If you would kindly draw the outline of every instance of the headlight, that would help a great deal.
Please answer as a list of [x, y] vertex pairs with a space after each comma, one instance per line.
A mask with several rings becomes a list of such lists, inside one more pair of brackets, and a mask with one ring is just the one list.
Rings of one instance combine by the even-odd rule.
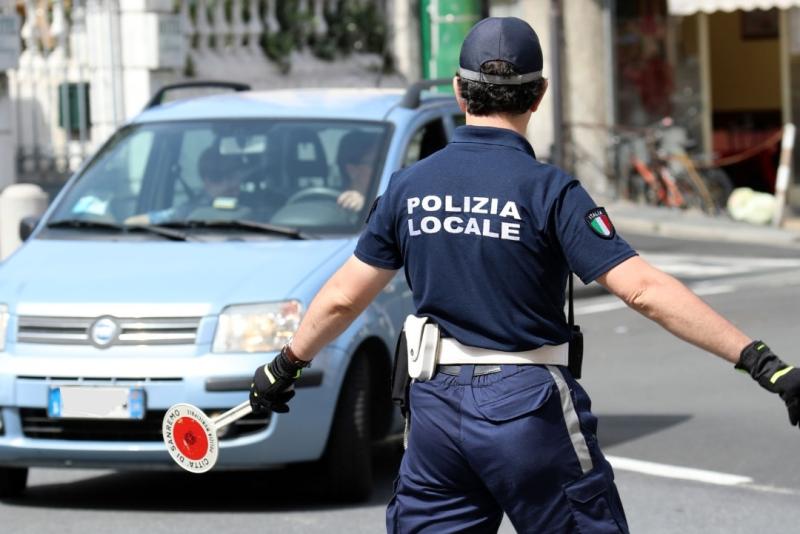
[[8, 312], [8, 306], [4, 304], [0, 304], [0, 352], [5, 351], [5, 345], [9, 315]]
[[220, 353], [231, 352], [265, 352], [279, 350], [291, 339], [300, 323], [302, 316], [302, 306], [299, 301], [292, 300], [283, 302], [234, 305], [225, 308], [220, 315], [211, 351]]

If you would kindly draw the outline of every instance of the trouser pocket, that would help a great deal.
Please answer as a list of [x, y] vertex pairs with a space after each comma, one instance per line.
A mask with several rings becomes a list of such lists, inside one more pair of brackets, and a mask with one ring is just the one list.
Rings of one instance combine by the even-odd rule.
[[578, 531], [585, 534], [616, 534], [629, 532], [624, 522], [620, 523], [617, 519], [624, 517], [619, 503], [611, 479], [602, 470], [594, 469], [582, 477], [564, 486], [564, 490]]

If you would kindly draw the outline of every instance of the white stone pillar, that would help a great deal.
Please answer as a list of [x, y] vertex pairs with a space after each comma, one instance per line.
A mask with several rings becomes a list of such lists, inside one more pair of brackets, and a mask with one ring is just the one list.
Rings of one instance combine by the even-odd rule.
[[121, 120], [120, 90], [119, 73], [115, 68], [114, 53], [120, 42], [114, 37], [112, 19], [116, 10], [112, 5], [115, 0], [87, 0], [85, 8], [86, 64], [90, 87], [91, 143], [90, 151], [97, 147], [113, 134]]
[[607, 71], [608, 63], [605, 56], [610, 53], [607, 46], [603, 12], [603, 2], [592, 0], [563, 1], [565, 46], [564, 55], [564, 118], [566, 123], [587, 123], [598, 127], [573, 127], [569, 133], [573, 141], [586, 156], [586, 160], [577, 162], [576, 175], [590, 192], [600, 195], [612, 195], [614, 186], [601, 170], [606, 158], [606, 149], [609, 139], [607, 130], [602, 126], [608, 123], [608, 94], [614, 74]]
[[16, 181], [16, 143], [14, 125], [13, 109], [9, 89], [9, 79], [4, 71], [0, 73], [0, 190]]
[[[552, 71], [552, 52], [550, 48], [550, 2], [546, 1], [529, 2], [519, 2], [516, 7], [520, 14], [514, 15], [527, 21], [536, 31], [543, 49], [543, 74], [546, 78], [550, 78]], [[553, 140], [553, 103], [552, 92], [554, 88], [550, 87], [537, 111], [533, 116], [528, 128], [528, 138], [531, 142], [538, 158], [549, 159]]]
[[125, 89], [124, 108], [125, 119], [129, 119], [139, 113], [155, 91], [165, 84], [181, 78], [186, 59], [187, 49], [180, 15], [173, 13], [173, 0], [120, 0], [120, 20], [122, 51], [121, 57], [122, 81]]
[[393, 52], [396, 70], [410, 83], [421, 79], [421, 55], [420, 46], [421, 36], [419, 22], [419, 15], [415, 10], [416, 2], [409, 2], [405, 0], [390, 0], [386, 11], [391, 14], [386, 20], [390, 26], [388, 39]]
[[46, 210], [48, 202], [48, 195], [36, 184], [14, 184], [5, 188], [0, 195], [0, 212], [2, 216], [0, 220], [0, 260], [7, 258], [12, 252], [18, 248], [21, 242], [19, 235], [19, 226], [23, 218], [30, 216], [39, 216]]
[[0, 189], [16, 181], [16, 149], [17, 145], [14, 116], [7, 71], [18, 67], [20, 50], [19, 41], [20, 22], [17, 15], [13, 10], [13, 5], [2, 5], [0, 9]]

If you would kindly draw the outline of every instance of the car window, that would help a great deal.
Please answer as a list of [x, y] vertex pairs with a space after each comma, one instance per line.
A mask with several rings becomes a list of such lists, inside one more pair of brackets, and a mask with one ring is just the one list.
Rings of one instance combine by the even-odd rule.
[[447, 143], [447, 137], [442, 119], [435, 119], [425, 124], [416, 131], [412, 137], [406, 149], [403, 161], [403, 167], [408, 166], [428, 156], [444, 147]]
[[459, 113], [452, 116], [454, 126], [457, 127], [462, 126], [466, 124], [466, 121], [465, 114], [461, 113]]
[[211, 127], [201, 128], [189, 128], [182, 137], [178, 161], [178, 175], [171, 185], [173, 189], [172, 203], [177, 205], [187, 202], [192, 198], [193, 192], [201, 190], [202, 184], [198, 168], [198, 162], [202, 153], [214, 143], [215, 137]]
[[61, 218], [79, 215], [102, 217], [109, 213], [126, 213], [134, 210], [142, 187], [148, 161], [153, 151], [154, 132], [148, 131], [137, 131], [128, 136], [117, 136], [112, 139], [106, 149], [96, 160], [94, 166], [95, 179], [92, 183], [84, 182], [77, 183], [71, 193], [72, 198], [69, 206], [62, 210]]
[[121, 224], [173, 224], [190, 221], [246, 220], [293, 227], [311, 232], [354, 232], [359, 229], [376, 191], [382, 168], [389, 129], [386, 123], [345, 121], [247, 120], [186, 121], [132, 125], [120, 131], [89, 164], [57, 206], [51, 220], [70, 218], [86, 218]]

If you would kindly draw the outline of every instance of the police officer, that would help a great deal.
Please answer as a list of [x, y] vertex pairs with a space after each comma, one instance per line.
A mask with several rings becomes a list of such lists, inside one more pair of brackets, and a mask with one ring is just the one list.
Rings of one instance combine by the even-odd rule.
[[764, 343], [746, 336], [673, 278], [647, 264], [618, 234], [603, 207], [598, 208], [578, 182], [557, 168], [539, 162], [524, 135], [532, 113], [537, 110], [548, 84], [542, 76], [542, 51], [534, 30], [517, 18], [487, 18], [475, 25], [463, 42], [454, 88], [467, 122], [446, 148], [395, 174], [371, 215], [352, 258], [329, 280], [311, 304], [292, 342], [269, 364], [256, 370], [250, 399], [255, 408], [287, 411], [294, 379], [320, 349], [342, 332], [402, 267], [412, 290], [418, 315], [437, 323], [442, 334], [441, 356], [461, 364], [440, 364], [432, 379], [412, 383], [410, 436], [387, 516], [388, 532], [495, 532], [505, 512], [519, 532], [628, 532], [611, 468], [598, 448], [589, 397], [566, 368], [566, 349], [571, 334], [564, 313], [566, 279], [574, 271], [586, 284], [595, 280], [632, 307], [677, 336], [746, 370], [766, 389], [783, 397], [793, 426], [800, 420], [800, 371], [782, 362]]

